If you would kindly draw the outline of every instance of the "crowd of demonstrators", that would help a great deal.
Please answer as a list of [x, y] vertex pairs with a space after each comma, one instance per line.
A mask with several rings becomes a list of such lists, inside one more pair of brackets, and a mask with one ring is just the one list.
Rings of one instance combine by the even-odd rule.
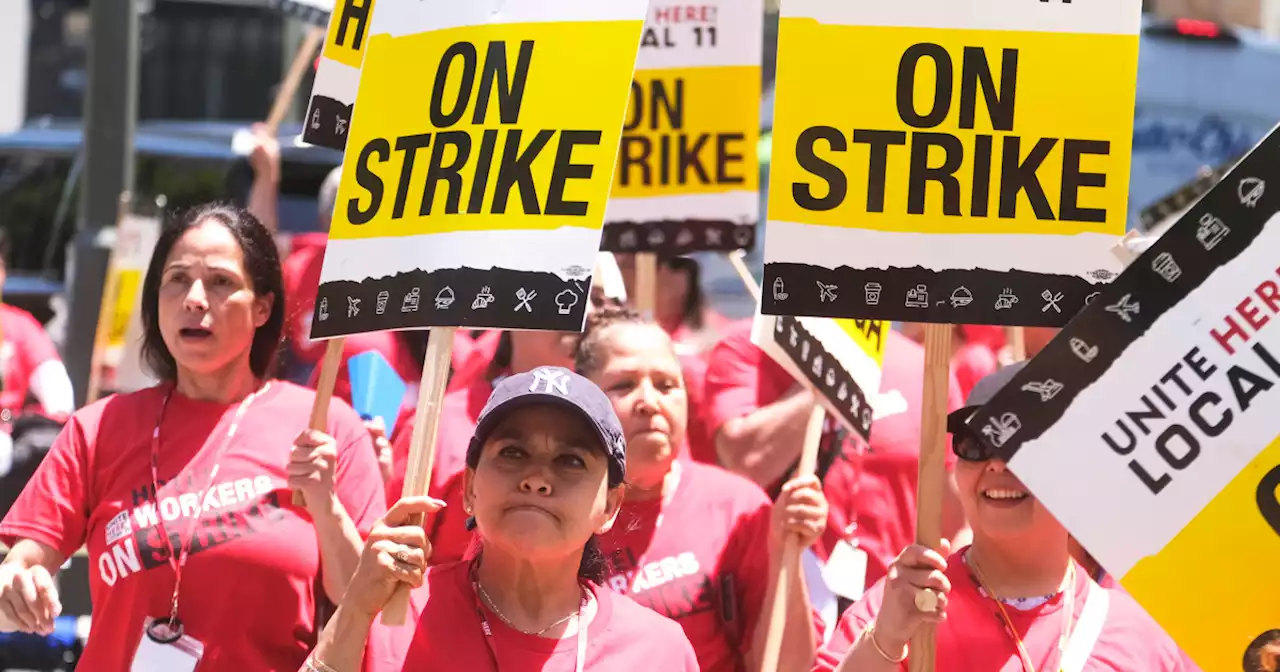
[[[883, 576], [900, 550], [914, 541], [924, 367], [923, 347], [895, 329], [884, 329], [875, 336], [885, 339], [882, 383], [875, 399], [869, 446], [839, 430], [836, 422], [828, 420], [819, 461], [819, 472], [829, 504], [829, 519], [822, 541], [812, 548], [819, 561], [846, 564], [831, 570], [863, 575], [850, 577], [851, 582], [869, 585]], [[750, 324], [744, 324], [724, 338], [709, 355], [705, 390], [709, 425], [713, 429], [718, 456], [724, 466], [754, 481], [775, 494], [797, 465], [813, 395], [750, 340]], [[944, 535], [955, 543], [963, 543], [968, 535], [953, 481], [947, 482]], [[950, 381], [949, 408], [959, 408], [961, 401], [954, 375]], [[848, 552], [855, 549], [866, 554], [865, 571], [853, 559], [862, 555]], [[835, 614], [828, 610], [823, 613], [831, 623]]]
[[437, 511], [446, 503], [426, 498], [402, 499], [370, 536], [349, 591], [303, 669], [318, 672], [357, 668], [371, 624], [398, 587], [414, 588], [420, 612], [404, 669], [529, 670], [699, 670], [693, 648], [675, 623], [604, 587], [607, 563], [598, 538], [617, 525], [629, 475], [624, 432], [607, 396], [589, 381], [561, 367], [540, 367], [506, 377], [495, 387], [466, 450], [464, 507], [478, 534], [478, 549], [472, 558], [427, 567], [434, 551], [421, 527], [405, 525], [410, 514]]
[[[39, 321], [27, 311], [0, 302], [0, 431], [4, 430], [15, 418], [31, 410], [53, 418], [63, 419], [76, 408], [70, 378], [53, 342]], [[7, 231], [0, 228], [0, 288], [5, 283], [12, 242]], [[35, 402], [33, 408], [29, 402], [33, 397]]]
[[[79, 547], [88, 547], [94, 623], [80, 663], [87, 669], [128, 669], [144, 640], [164, 640], [179, 632], [204, 644], [203, 670], [291, 669], [300, 665], [311, 648], [327, 602], [342, 598], [358, 561], [363, 538], [386, 507], [369, 436], [349, 406], [334, 401], [327, 433], [305, 432], [314, 393], [271, 377], [286, 311], [277, 249], [268, 231], [249, 213], [231, 206], [199, 207], [163, 229], [142, 286], [143, 354], [161, 385], [129, 394], [114, 395], [75, 412], [0, 527], [0, 538], [10, 549], [0, 569], [0, 629], [49, 633], [61, 606], [52, 576]], [[305, 509], [290, 506], [289, 487], [305, 493]]]
[[906, 669], [910, 640], [923, 623], [936, 623], [936, 659], [938, 672], [978, 670], [1099, 670], [1159, 672], [1195, 669], [1154, 621], [1125, 593], [1101, 587], [1071, 556], [1069, 534], [1028, 491], [999, 458], [964, 426], [966, 419], [1011, 379], [1022, 365], [1009, 366], [987, 377], [975, 387], [966, 406], [947, 419], [958, 461], [955, 470], [961, 502], [972, 529], [972, 544], [962, 548], [943, 543], [944, 553], [916, 545], [907, 546], [895, 559], [887, 575], [842, 617], [834, 637], [820, 651], [814, 671], [866, 672]]
[[[609, 586], [679, 623], [697, 652], [701, 670], [729, 672], [758, 669], [766, 635], [767, 607], [776, 591], [784, 537], [795, 533], [805, 548], [820, 539], [826, 523], [826, 503], [817, 477], [794, 479], [785, 485], [775, 507], [757, 484], [720, 468], [682, 457], [681, 445], [686, 441], [689, 407], [685, 381], [671, 338], [661, 327], [624, 308], [599, 310], [591, 316], [574, 358], [577, 371], [604, 390], [621, 421], [627, 444], [628, 490], [616, 524], [600, 541], [609, 561]], [[781, 669], [803, 669], [812, 662], [817, 635], [802, 573], [796, 570], [793, 584], [787, 587], [786, 622], [779, 665]]]

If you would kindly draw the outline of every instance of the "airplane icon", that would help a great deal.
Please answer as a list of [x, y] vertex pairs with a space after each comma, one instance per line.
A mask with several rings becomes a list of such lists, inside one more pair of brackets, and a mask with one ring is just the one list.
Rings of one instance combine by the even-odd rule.
[[1131, 323], [1133, 316], [1139, 314], [1140, 304], [1136, 302], [1131, 302], [1131, 294], [1125, 294], [1114, 304], [1106, 306], [1105, 311], [1113, 313], [1117, 315], [1126, 323]]
[[817, 283], [820, 290], [820, 301], [824, 303], [829, 302], [836, 302], [838, 286], [833, 284], [831, 285], [827, 285], [819, 281]]

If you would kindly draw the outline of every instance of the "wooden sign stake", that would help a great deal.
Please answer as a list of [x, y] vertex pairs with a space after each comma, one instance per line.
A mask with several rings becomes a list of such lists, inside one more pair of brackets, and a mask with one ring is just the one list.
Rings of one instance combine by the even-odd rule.
[[[437, 430], [440, 418], [440, 409], [450, 369], [453, 343], [456, 327], [433, 327], [428, 340], [402, 496], [411, 497], [427, 495], [436, 451]], [[401, 585], [381, 613], [381, 621], [385, 626], [404, 626], [408, 616], [410, 591], [407, 586]], [[411, 524], [420, 526], [424, 523], [422, 516], [415, 516]]]
[[656, 303], [657, 259], [655, 252], [639, 252], [634, 255], [634, 304], [636, 309], [645, 319], [652, 320], [656, 318], [655, 307]]
[[[799, 547], [799, 538], [794, 535], [788, 535], [784, 543], [773, 600], [769, 607], [769, 618], [761, 664], [761, 672], [777, 671], [786, 621], [787, 592], [796, 572], [800, 571], [800, 559], [802, 551]], [[809, 476], [815, 473], [825, 416], [825, 412], [821, 403], [815, 403], [810, 416], [795, 477]]]
[[[922, 417], [917, 503], [916, 540], [917, 544], [941, 551], [943, 512], [943, 501], [946, 485], [946, 417], [948, 409], [949, 370], [953, 324], [926, 324], [924, 337], [925, 365], [921, 413]], [[909, 672], [933, 672], [935, 668], [935, 626], [930, 624], [920, 626], [910, 643]]]
[[[322, 432], [327, 431], [327, 415], [331, 399], [336, 383], [336, 379], [341, 365], [345, 338], [340, 337], [327, 340], [325, 353], [320, 366], [320, 371], [309, 421], [309, 429]], [[292, 502], [294, 506], [300, 507], [305, 506], [305, 501], [301, 491], [294, 491], [292, 495]]]
[[270, 135], [277, 135], [279, 127], [292, 105], [294, 97], [306, 71], [313, 61], [314, 55], [321, 45], [326, 35], [326, 29], [312, 26], [308, 30], [285, 77], [281, 83], [266, 122]]
[[745, 252], [742, 249], [727, 253], [727, 258], [737, 273], [756, 304], [759, 305], [761, 301], [761, 289], [744, 261]]

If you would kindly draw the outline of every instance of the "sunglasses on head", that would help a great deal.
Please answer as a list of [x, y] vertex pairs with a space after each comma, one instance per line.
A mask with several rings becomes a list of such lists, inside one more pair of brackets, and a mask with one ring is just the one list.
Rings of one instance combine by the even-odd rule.
[[969, 432], [953, 433], [952, 449], [957, 458], [969, 462], [984, 462], [998, 457], [996, 450], [978, 439]]

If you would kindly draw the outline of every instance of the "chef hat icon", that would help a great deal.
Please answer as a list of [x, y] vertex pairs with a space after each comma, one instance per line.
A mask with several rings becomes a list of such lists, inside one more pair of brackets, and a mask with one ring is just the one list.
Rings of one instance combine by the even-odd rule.
[[578, 303], [579, 299], [578, 295], [571, 290], [566, 289], [556, 295], [555, 302], [558, 307], [558, 313], [562, 315], [568, 315], [574, 306]]

